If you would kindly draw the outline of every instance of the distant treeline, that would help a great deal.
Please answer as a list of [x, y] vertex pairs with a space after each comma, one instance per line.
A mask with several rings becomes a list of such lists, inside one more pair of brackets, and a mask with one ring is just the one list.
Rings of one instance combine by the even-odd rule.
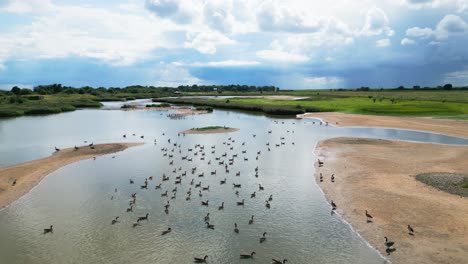
[[[97, 96], [101, 96], [107, 94], [158, 94], [165, 95], [181, 92], [189, 93], [192, 92], [215, 92], [222, 93], [223, 91], [234, 92], [273, 92], [279, 90], [279, 88], [272, 86], [258, 86], [236, 85], [194, 85], [178, 86], [177, 88], [171, 87], [165, 87], [145, 86], [137, 85], [120, 88], [121, 87], [111, 87], [107, 88], [101, 87], [93, 87], [87, 86], [76, 88], [77, 87], [66, 86], [59, 84], [51, 84], [49, 85], [38, 85], [32, 89], [22, 88], [15, 86], [12, 88], [10, 92], [17, 95], [28, 95], [34, 93], [42, 95], [51, 95], [60, 93], [67, 94], [89, 94]], [[6, 91], [0, 91], [1, 92], [6, 93]]]
[[[423, 87], [417, 85], [410, 87], [409, 87], [400, 86], [396, 88], [389, 88], [385, 89], [386, 90], [436, 90], [468, 90], [468, 86], [460, 87], [455, 87], [451, 84], [446, 84], [442, 86], [430, 87], [427, 86]], [[368, 91], [378, 89], [376, 88], [365, 87], [361, 87], [354, 90], [359, 91]], [[348, 90], [350, 89], [335, 89], [333, 90], [343, 91]], [[380, 88], [380, 90], [384, 90], [384, 89], [384, 88]]]

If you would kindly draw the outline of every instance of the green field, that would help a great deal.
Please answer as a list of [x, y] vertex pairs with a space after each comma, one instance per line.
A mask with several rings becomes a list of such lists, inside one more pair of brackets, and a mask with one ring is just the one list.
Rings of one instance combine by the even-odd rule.
[[332, 112], [336, 111], [348, 113], [379, 115], [406, 116], [429, 116], [442, 117], [454, 119], [466, 120], [468, 115], [468, 91], [446, 91], [402, 92], [393, 91], [377, 92], [338, 92], [308, 91], [299, 91], [288, 94], [307, 98], [299, 100], [277, 100], [262, 98], [231, 98], [226, 100], [216, 99], [202, 99], [188, 98], [162, 99], [166, 102], [183, 104], [204, 105], [213, 107], [222, 108], [264, 112], [270, 114], [289, 115], [298, 114], [306, 112]]
[[[76, 108], [93, 107], [101, 106], [100, 101], [121, 101], [152, 97], [154, 101], [169, 103], [195, 105], [197, 109], [210, 111], [214, 108], [219, 108], [259, 112], [274, 115], [294, 115], [306, 112], [322, 112], [336, 111], [350, 113], [377, 115], [410, 116], [430, 116], [438, 118], [447, 118], [459, 120], [468, 120], [468, 89], [395, 89], [315, 90], [275, 91], [271, 88], [248, 87], [249, 90], [241, 91], [228, 89], [238, 89], [243, 86], [216, 86], [221, 89], [214, 92], [212, 86], [201, 88], [196, 86], [177, 88], [137, 86], [131, 86], [123, 88], [95, 88], [89, 87], [75, 88], [52, 84], [54, 85], [38, 86], [34, 91], [16, 88], [16, 91], [0, 91], [0, 117], [11, 117], [24, 115], [49, 114], [75, 110]], [[190, 98], [179, 98], [188, 95], [199, 96], [203, 95], [220, 96], [251, 96], [251, 98], [210, 99]], [[269, 95], [289, 95], [304, 98], [299, 100], [275, 100], [262, 97]], [[162, 98], [160, 97], [175, 96], [175, 98]]]

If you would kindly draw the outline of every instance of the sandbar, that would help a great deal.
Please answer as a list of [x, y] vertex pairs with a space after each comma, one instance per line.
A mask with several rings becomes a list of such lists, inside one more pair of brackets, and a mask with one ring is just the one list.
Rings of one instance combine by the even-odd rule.
[[[388, 258], [394, 263], [465, 263], [468, 258], [468, 198], [446, 193], [416, 180], [415, 176], [421, 173], [447, 172], [468, 175], [468, 146], [458, 146], [370, 139], [344, 138], [335, 138], [320, 142], [315, 151], [318, 158], [324, 162], [323, 167], [316, 166], [317, 182], [324, 192], [327, 199], [332, 200], [338, 205], [337, 213], [350, 223], [359, 234], [385, 256], [384, 235], [394, 242], [396, 250]], [[366, 223], [365, 209], [373, 216], [373, 223]], [[415, 229], [415, 235], [409, 235], [407, 228], [408, 223]], [[324, 182], [319, 181], [319, 173], [323, 174]], [[335, 182], [331, 183], [331, 174], [335, 174]]]
[[[0, 168], [0, 208], [3, 208], [19, 198], [31, 190], [35, 186], [45, 177], [51, 173], [64, 166], [78, 161], [125, 150], [127, 148], [134, 146], [140, 145], [143, 143], [113, 143], [111, 144], [96, 144], [92, 150], [89, 146], [81, 146], [77, 151], [73, 148], [63, 149], [48, 157], [27, 162]], [[16, 179], [16, 185], [12, 185]]]

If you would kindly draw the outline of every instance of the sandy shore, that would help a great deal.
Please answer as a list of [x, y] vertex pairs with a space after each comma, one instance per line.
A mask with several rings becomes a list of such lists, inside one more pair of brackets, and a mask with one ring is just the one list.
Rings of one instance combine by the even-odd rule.
[[[87, 146], [80, 147], [80, 149], [75, 151], [74, 148], [64, 149], [54, 153], [52, 156], [15, 165], [0, 168], [0, 209], [8, 205], [25, 194], [41, 181], [46, 176], [58, 169], [68, 164], [98, 156], [122, 151], [129, 147], [139, 145], [142, 143], [115, 143], [113, 144], [105, 144], [95, 145], [94, 150]], [[13, 180], [16, 180], [16, 185], [12, 186]]]
[[339, 126], [349, 126], [372, 127], [383, 127], [416, 130], [426, 131], [468, 138], [468, 121], [460, 120], [436, 119], [429, 117], [406, 117], [384, 116], [350, 114], [335, 112], [325, 112], [323, 113], [307, 113], [302, 115], [298, 115], [299, 118], [307, 118], [316, 117], [329, 122], [329, 124]]
[[210, 134], [227, 133], [236, 132], [240, 130], [237, 128], [221, 128], [205, 130], [197, 130], [193, 128], [181, 132], [179, 133], [192, 134]]
[[[388, 257], [394, 263], [467, 263], [468, 257], [468, 199], [440, 191], [416, 180], [415, 175], [426, 172], [443, 172], [468, 174], [468, 147], [404, 142], [369, 139], [337, 138], [321, 142], [315, 152], [324, 163], [324, 167], [317, 167], [316, 174], [318, 183], [325, 193], [328, 200], [334, 200], [338, 207], [337, 212], [341, 215], [372, 245], [385, 255], [384, 236], [395, 242], [396, 251]], [[366, 223], [365, 212], [366, 208], [373, 217], [373, 223]], [[410, 236], [407, 230], [408, 223], [415, 228], [415, 236]], [[323, 173], [324, 181], [319, 183], [319, 173]], [[331, 183], [330, 176], [335, 173], [335, 182]]]

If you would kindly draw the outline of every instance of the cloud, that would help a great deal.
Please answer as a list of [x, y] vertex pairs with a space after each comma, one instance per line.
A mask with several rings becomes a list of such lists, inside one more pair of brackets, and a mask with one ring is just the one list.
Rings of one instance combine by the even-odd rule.
[[425, 38], [431, 37], [434, 33], [432, 29], [427, 27], [423, 28], [417, 27], [413, 27], [406, 30], [406, 35], [410, 37]]
[[264, 60], [279, 62], [284, 63], [303, 63], [309, 61], [310, 59], [309, 57], [304, 55], [291, 53], [289, 52], [278, 50], [261, 50], [256, 52], [257, 57], [258, 57]]
[[260, 65], [260, 62], [251, 60], [224, 60], [222, 61], [218, 61], [200, 62], [190, 63], [174, 62], [175, 65], [180, 66], [201, 67], [238, 67], [253, 66]]
[[449, 14], [444, 17], [438, 24], [436, 28], [436, 32], [437, 38], [446, 38], [453, 35], [459, 35], [464, 34], [468, 32], [468, 25], [461, 17], [454, 15]]
[[286, 6], [280, 6], [277, 2], [271, 1], [265, 1], [260, 5], [256, 14], [256, 18], [258, 23], [259, 28], [264, 31], [273, 31], [296, 32], [314, 32], [320, 30], [323, 26], [323, 21], [310, 17], [306, 16], [305, 14], [289, 8]]
[[344, 83], [344, 79], [340, 77], [332, 76], [315, 76], [311, 77], [306, 77], [305, 76], [304, 81], [309, 87], [316, 88], [334, 88], [343, 87]]
[[400, 43], [402, 44], [400, 45], [404, 45], [403, 46], [415, 44], [415, 41], [411, 39], [407, 38], [403, 38]]
[[162, 64], [162, 66], [157, 68], [150, 73], [150, 78], [153, 79], [153, 85], [159, 86], [170, 87], [176, 87], [180, 85], [202, 84], [203, 82], [202, 80], [190, 74], [190, 72], [186, 69], [173, 64]]
[[389, 25], [389, 21], [387, 16], [383, 10], [376, 7], [372, 7], [367, 13], [365, 23], [361, 31], [361, 34], [367, 36], [372, 36], [384, 34], [388, 36], [393, 36], [394, 32]]
[[162, 18], [166, 18], [170, 19], [176, 23], [183, 24], [187, 24], [191, 22], [196, 15], [200, 13], [200, 1], [194, 0], [146, 0], [145, 6], [148, 10], [152, 12], [156, 15]]
[[16, 28], [14, 32], [0, 33], [0, 60], [13, 59], [42, 59], [65, 58], [69, 57], [88, 58], [113, 65], [126, 66], [151, 57], [151, 52], [157, 48], [172, 47], [177, 45], [170, 42], [164, 35], [164, 31], [153, 26], [157, 23], [170, 30], [171, 26], [150, 17], [139, 16], [135, 14], [123, 14], [104, 9], [79, 6], [65, 6], [53, 5], [48, 12], [34, 18], [31, 24]]
[[459, 86], [466, 86], [468, 83], [468, 68], [465, 68], [465, 69], [457, 71], [446, 73], [444, 76], [444, 83], [450, 83]]
[[391, 45], [391, 43], [390, 39], [386, 38], [384, 39], [377, 40], [376, 43], [375, 41], [377, 47], [387, 47]]
[[234, 44], [235, 41], [218, 32], [214, 31], [202, 31], [204, 32], [192, 33], [188, 32], [187, 36], [187, 40], [184, 44], [184, 48], [191, 48], [205, 54], [214, 54], [217, 50], [217, 46], [221, 45], [225, 45]]

